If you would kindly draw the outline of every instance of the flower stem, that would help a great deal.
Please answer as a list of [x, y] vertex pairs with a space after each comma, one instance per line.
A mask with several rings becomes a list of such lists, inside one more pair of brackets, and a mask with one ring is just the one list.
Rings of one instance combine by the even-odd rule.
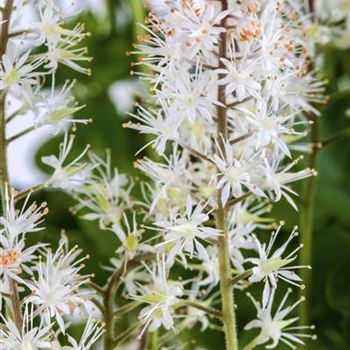
[[[300, 212], [300, 239], [304, 246], [300, 254], [300, 264], [307, 266], [312, 265], [312, 240], [314, 221], [315, 194], [316, 190], [316, 177], [312, 176], [305, 180], [302, 197], [303, 203]], [[307, 325], [310, 321], [309, 308], [310, 310], [311, 282], [311, 269], [301, 269], [301, 276], [306, 287], [306, 289], [301, 292], [306, 299], [306, 302], [300, 304], [299, 313], [300, 321], [302, 325]], [[311, 141], [313, 145], [312, 151], [309, 160], [309, 167], [312, 169], [316, 169], [317, 165], [317, 160], [320, 149], [319, 144], [319, 123], [317, 118], [313, 118], [314, 122], [311, 127]]]
[[158, 330], [155, 330], [155, 331], [147, 333], [147, 350], [158, 350], [158, 341], [159, 335]]
[[[6, 91], [0, 91], [0, 191], [2, 207], [2, 212], [5, 213], [5, 194], [8, 184], [7, 154], [6, 133], [5, 102], [6, 104]], [[0, 59], [5, 54], [8, 41], [9, 37], [9, 24], [13, 6], [13, 0], [7, 0], [3, 9], [2, 23], [1, 27], [0, 52]]]
[[[229, 248], [229, 237], [227, 221], [227, 210], [223, 205], [221, 199], [221, 190], [219, 190], [217, 195], [218, 207], [216, 214], [217, 228], [221, 230], [222, 234], [218, 240], [219, 262], [220, 287], [222, 299], [222, 304], [223, 326], [225, 334], [226, 350], [238, 350], [238, 344], [235, 309], [234, 302], [234, 288], [231, 282], [231, 270]], [[225, 85], [218, 86], [218, 100], [221, 104], [217, 106], [217, 123], [218, 143], [221, 153], [225, 155], [225, 150], [224, 143], [227, 138], [227, 120], [226, 99], [226, 90]], [[227, 50], [227, 32], [220, 33], [219, 48], [219, 68], [224, 68], [220, 58], [226, 58]], [[228, 0], [222, 0], [222, 11], [228, 10]], [[227, 27], [227, 19], [225, 16], [220, 23], [222, 27]], [[220, 73], [218, 79], [225, 78]]]
[[121, 334], [115, 339], [115, 321], [114, 323], [115, 313], [114, 307], [115, 305], [115, 295], [123, 277], [124, 277], [127, 272], [145, 262], [154, 258], [154, 254], [145, 253], [140, 255], [136, 256], [131, 260], [126, 261], [119, 269], [115, 271], [108, 283], [106, 288], [103, 293], [103, 311], [104, 321], [106, 325], [105, 327], [104, 346], [104, 350], [113, 350], [121, 337]]
[[[5, 113], [6, 95], [6, 91], [0, 91], [0, 181], [1, 211], [5, 216], [6, 206], [6, 193], [8, 190], [8, 177], [7, 154], [6, 129], [6, 118]], [[7, 45], [9, 38], [9, 28], [10, 20], [13, 8], [13, 0], [7, 0], [3, 9], [0, 44], [0, 59], [5, 54]], [[10, 282], [11, 294], [10, 298], [13, 310], [15, 325], [20, 333], [22, 329], [22, 316], [17, 284], [15, 280], [11, 279]]]

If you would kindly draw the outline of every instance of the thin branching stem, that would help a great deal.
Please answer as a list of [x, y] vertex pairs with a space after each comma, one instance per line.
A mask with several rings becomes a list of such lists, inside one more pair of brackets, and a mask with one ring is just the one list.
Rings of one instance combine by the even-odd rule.
[[119, 269], [115, 271], [115, 272], [110, 279], [105, 290], [103, 301], [104, 319], [106, 326], [105, 328], [104, 347], [106, 350], [113, 349], [115, 335], [114, 332], [114, 312], [116, 292], [120, 284], [122, 279], [129, 271], [143, 263], [150, 260], [154, 259], [154, 254], [145, 253], [134, 257], [132, 260], [128, 260], [123, 263]]
[[251, 269], [249, 270], [248, 270], [232, 278], [231, 281], [232, 284], [235, 285], [239, 282], [251, 276], [253, 272], [253, 270]]
[[223, 315], [222, 312], [215, 310], [195, 301], [190, 301], [184, 301], [183, 304], [184, 305], [192, 307], [199, 310], [203, 311], [207, 314], [216, 318], [221, 319], [222, 319]]

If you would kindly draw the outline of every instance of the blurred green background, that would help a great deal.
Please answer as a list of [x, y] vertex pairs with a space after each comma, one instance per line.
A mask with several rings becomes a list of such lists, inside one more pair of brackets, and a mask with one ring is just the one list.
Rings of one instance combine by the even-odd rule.
[[[310, 287], [312, 295], [311, 306], [312, 324], [316, 325], [319, 339], [315, 342], [309, 342], [305, 349], [324, 350], [350, 350], [350, 150], [349, 138], [338, 142], [322, 151], [319, 156], [315, 209], [313, 252], [313, 283]], [[113, 164], [121, 171], [132, 175], [140, 176], [133, 168], [134, 153], [145, 143], [144, 137], [135, 132], [121, 127], [128, 116], [118, 110], [110, 96], [110, 90], [113, 84], [130, 79], [130, 58], [124, 54], [130, 49], [139, 29], [133, 21], [142, 18], [143, 7], [140, 1], [121, 0], [115, 1], [110, 0], [107, 4], [106, 15], [96, 16], [90, 12], [83, 12], [78, 19], [86, 24], [86, 29], [93, 34], [82, 43], [89, 48], [90, 55], [94, 57], [91, 78], [73, 73], [78, 80], [75, 92], [77, 100], [86, 106], [76, 117], [93, 117], [93, 123], [88, 126], [78, 127], [75, 152], [79, 153], [88, 142], [94, 151], [101, 154], [109, 147], [112, 151]], [[109, 273], [103, 269], [118, 246], [118, 242], [110, 233], [101, 231], [96, 223], [81, 220], [71, 215], [68, 209], [74, 202], [67, 194], [57, 191], [43, 191], [37, 195], [37, 199], [47, 201], [51, 210], [46, 219], [47, 230], [41, 232], [39, 238], [45, 241], [55, 243], [60, 238], [60, 229], [66, 229], [72, 245], [76, 243], [92, 256], [87, 265], [87, 271], [96, 273], [96, 282], [103, 285]], [[322, 115], [320, 121], [322, 140], [350, 126], [350, 52], [329, 47], [322, 48], [325, 54], [323, 67], [324, 75], [330, 82], [327, 88], [331, 98], [330, 103], [322, 109]], [[189, 343], [183, 349], [194, 349], [198, 346], [212, 350], [223, 349], [223, 333], [208, 330], [203, 334], [196, 328], [182, 333], [176, 337]], [[243, 294], [237, 293], [239, 330], [254, 317], [254, 308]], [[271, 216], [287, 221], [287, 230], [298, 223], [298, 213], [284, 203], [276, 206]], [[43, 171], [48, 171], [40, 162], [41, 156], [56, 153], [58, 144], [63, 137], [57, 137], [44, 144], [36, 155], [36, 162]], [[62, 82], [72, 76], [72, 71], [61, 67], [57, 79]], [[243, 335], [242, 343], [246, 344], [255, 332], [251, 332]], [[123, 84], [121, 90], [128, 96], [128, 85]], [[121, 106], [127, 101], [127, 97], [122, 97], [120, 101]], [[301, 194], [301, 185], [297, 185], [296, 190]], [[190, 340], [195, 340], [196, 344], [192, 344]], [[282, 350], [286, 347], [278, 346]]]

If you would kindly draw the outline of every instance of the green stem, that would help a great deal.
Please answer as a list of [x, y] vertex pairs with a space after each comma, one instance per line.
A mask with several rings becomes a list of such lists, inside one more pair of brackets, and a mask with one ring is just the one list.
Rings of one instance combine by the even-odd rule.
[[[125, 262], [112, 276], [108, 283], [107, 287], [104, 291], [103, 306], [104, 311], [103, 313], [105, 325], [104, 346], [104, 350], [111, 350], [115, 348], [115, 334], [114, 319], [115, 313], [114, 309], [115, 303], [115, 295], [118, 288], [121, 282], [123, 277], [127, 272], [145, 262], [154, 258], [154, 254], [145, 253], [137, 256], [133, 259]], [[120, 339], [119, 335], [116, 339]]]
[[140, 302], [138, 301], [134, 301], [129, 303], [125, 305], [124, 305], [119, 308], [114, 312], [113, 317], [118, 319], [119, 318], [125, 314], [130, 312], [132, 311], [140, 305]]
[[243, 280], [249, 277], [253, 274], [253, 270], [251, 269], [249, 270], [248, 270], [232, 278], [231, 281], [232, 285], [234, 285], [241, 281], [242, 280]]
[[123, 343], [129, 338], [130, 338], [135, 331], [141, 326], [140, 322], [136, 322], [136, 323], [132, 325], [128, 328], [112, 341], [111, 346], [105, 350], [112, 350], [116, 348], [119, 345]]
[[216, 318], [222, 319], [223, 315], [222, 312], [209, 308], [204, 305], [201, 304], [194, 301], [190, 301], [190, 300], [188, 301], [184, 301], [182, 304], [186, 306], [189, 306], [202, 311]]
[[9, 144], [14, 141], [24, 136], [37, 129], [34, 125], [23, 130], [17, 134], [14, 135], [7, 140], [7, 144]]
[[260, 338], [258, 337], [254, 339], [245, 347], [244, 348], [243, 350], [251, 350], [257, 346], [259, 342]]
[[[304, 265], [307, 266], [312, 265], [312, 251], [314, 216], [315, 203], [316, 183], [316, 177], [312, 176], [305, 180], [302, 196], [302, 204], [300, 212], [300, 239], [304, 246], [300, 253], [300, 265]], [[306, 297], [306, 301], [300, 304], [299, 313], [300, 321], [302, 325], [307, 325], [310, 321], [310, 317], [309, 313], [310, 309], [311, 283], [311, 269], [301, 269], [301, 276], [306, 287], [301, 293]], [[320, 149], [319, 144], [319, 122], [317, 118], [314, 118], [314, 122], [311, 127], [311, 141], [313, 145], [312, 151], [309, 160], [309, 166], [312, 170], [317, 168], [317, 160]]]
[[[220, 287], [222, 299], [222, 305], [223, 325], [225, 336], [226, 346], [226, 350], [239, 350], [238, 343], [235, 311], [234, 298], [234, 288], [231, 282], [231, 269], [229, 249], [229, 236], [227, 220], [227, 209], [223, 207], [221, 200], [221, 190], [219, 190], [217, 195], [218, 197], [218, 208], [216, 214], [217, 228], [221, 230], [222, 234], [218, 240], [219, 262]], [[225, 146], [224, 141], [227, 140], [227, 125], [226, 102], [226, 88], [223, 84], [218, 87], [218, 100], [220, 104], [217, 108], [217, 125], [218, 143], [222, 154], [225, 154]], [[219, 68], [225, 68], [220, 59], [226, 57], [227, 51], [227, 33], [225, 32], [220, 34], [219, 53]], [[222, 11], [228, 10], [228, 0], [221, 0], [222, 6]], [[221, 21], [221, 27], [227, 27], [227, 17]], [[224, 78], [223, 74], [219, 74], [218, 79]]]
[[147, 337], [147, 350], [159, 350], [158, 345], [159, 333], [157, 329], [156, 331], [150, 332], [148, 332]]

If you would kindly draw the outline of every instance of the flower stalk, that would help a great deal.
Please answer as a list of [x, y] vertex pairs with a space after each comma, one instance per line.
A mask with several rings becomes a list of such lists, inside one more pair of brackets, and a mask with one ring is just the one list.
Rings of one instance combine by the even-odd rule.
[[[231, 268], [229, 246], [229, 238], [227, 218], [227, 209], [223, 206], [222, 199], [221, 189], [217, 192], [218, 208], [216, 214], [217, 227], [222, 233], [218, 240], [219, 264], [220, 286], [222, 298], [222, 306], [223, 322], [226, 345], [226, 350], [239, 350], [238, 343], [236, 320], [234, 300], [234, 288], [231, 282]], [[218, 85], [218, 100], [221, 104], [217, 106], [217, 136], [220, 153], [225, 154], [225, 142], [227, 139], [227, 127], [226, 104], [226, 85]], [[224, 68], [224, 64], [221, 58], [226, 58], [227, 50], [227, 31], [220, 33], [219, 48], [219, 68]], [[228, 0], [222, 0], [222, 11], [228, 10]], [[224, 17], [221, 22], [221, 27], [225, 28], [227, 24], [227, 17]], [[219, 79], [224, 79], [224, 75], [219, 74]]]
[[[301, 206], [300, 215], [300, 228], [301, 234], [300, 239], [304, 246], [300, 253], [300, 264], [308, 266], [312, 264], [313, 231], [314, 227], [315, 193], [316, 195], [317, 180], [315, 177], [311, 177], [305, 180], [303, 189], [302, 198], [303, 201]], [[300, 292], [305, 298], [305, 302], [300, 304], [299, 311], [300, 322], [303, 325], [309, 324], [310, 320], [310, 307], [312, 272], [310, 269], [303, 269], [301, 272], [301, 276], [306, 286], [309, 286]], [[311, 126], [311, 136], [312, 150], [309, 159], [309, 168], [317, 170], [317, 162], [319, 153], [321, 149], [320, 145], [319, 128], [319, 122], [317, 118], [313, 118], [313, 123]]]

